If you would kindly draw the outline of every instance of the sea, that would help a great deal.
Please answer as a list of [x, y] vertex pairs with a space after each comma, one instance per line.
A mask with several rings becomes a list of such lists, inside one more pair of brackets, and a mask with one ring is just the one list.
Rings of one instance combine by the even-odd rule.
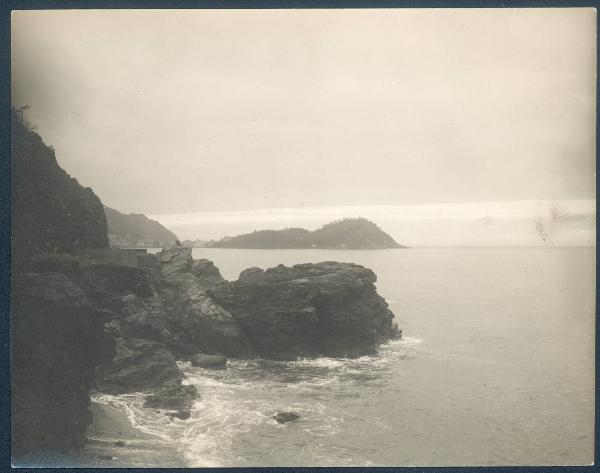
[[[188, 420], [173, 419], [142, 407], [143, 395], [101, 396], [95, 400], [120, 406], [138, 428], [156, 435], [177, 452], [188, 467], [309, 466], [457, 466], [480, 465], [580, 465], [593, 463], [594, 439], [595, 248], [425, 248], [378, 250], [256, 250], [195, 248], [192, 256], [213, 260], [227, 280], [236, 280], [243, 269], [325, 261], [355, 262], [371, 269], [377, 274], [377, 291], [387, 300], [404, 337], [381, 346], [377, 354], [356, 359], [320, 358], [281, 362], [259, 359], [229, 360], [227, 370], [212, 371], [180, 363], [188, 382], [196, 386], [201, 394]], [[282, 411], [293, 411], [300, 415], [299, 420], [280, 425], [271, 416]]]

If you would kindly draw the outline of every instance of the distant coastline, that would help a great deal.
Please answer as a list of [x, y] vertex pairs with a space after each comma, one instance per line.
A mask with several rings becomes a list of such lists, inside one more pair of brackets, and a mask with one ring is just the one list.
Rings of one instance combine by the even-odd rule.
[[281, 230], [262, 230], [231, 237], [227, 237], [215, 242], [208, 242], [204, 247], [219, 248], [260, 249], [376, 249], [407, 248], [398, 243], [388, 234], [379, 228], [375, 223], [363, 218], [347, 218], [342, 220], [332, 222], [312, 232], [302, 228], [288, 228]]

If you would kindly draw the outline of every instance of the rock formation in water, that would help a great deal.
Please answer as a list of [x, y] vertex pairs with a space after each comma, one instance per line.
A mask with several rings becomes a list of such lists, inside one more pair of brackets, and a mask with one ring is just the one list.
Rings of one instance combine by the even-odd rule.
[[110, 246], [116, 248], [160, 248], [173, 245], [177, 239], [176, 235], [162, 225], [158, 222], [151, 219], [142, 214], [124, 214], [116, 210], [105, 206], [104, 208], [108, 229], [108, 237], [110, 241]]
[[300, 415], [296, 413], [292, 412], [281, 412], [271, 417], [279, 423], [282, 424], [299, 419]]
[[393, 238], [383, 231], [375, 224], [364, 218], [349, 218], [328, 224], [319, 229], [312, 232], [301, 228], [292, 228], [281, 230], [264, 230], [232, 237], [227, 237], [219, 241], [212, 243], [212, 247], [227, 248], [272, 249], [299, 249], [314, 248], [337, 249], [372, 249], [403, 248]]
[[212, 354], [221, 354], [229, 356], [251, 356], [255, 354], [255, 350], [230, 313], [214, 301], [208, 292], [226, 283], [215, 266], [208, 260], [193, 260], [190, 248], [175, 247], [158, 253], [161, 264], [161, 273], [170, 286], [169, 311], [169, 318], [176, 327], [176, 342], [172, 344], [174, 351], [184, 358], [197, 352]]
[[251, 268], [242, 272], [238, 281], [217, 287], [209, 292], [219, 304], [229, 311], [258, 354], [263, 357], [278, 359], [290, 359], [315, 356], [352, 357], [372, 353], [380, 343], [400, 336], [400, 332], [393, 322], [394, 316], [384, 299], [377, 294], [375, 287], [376, 276], [371, 270], [355, 264], [331, 262], [314, 264], [301, 264], [290, 267], [281, 265], [264, 271], [257, 268]]
[[[376, 276], [372, 271], [356, 264], [333, 262], [297, 265], [290, 268], [281, 265], [266, 271], [254, 268], [244, 271], [236, 282], [226, 282], [213, 263], [207, 260], [192, 260], [190, 248], [172, 247], [154, 256], [160, 266], [129, 268], [110, 268], [98, 261], [73, 263], [61, 268], [54, 266], [53, 270], [62, 272], [79, 281], [90, 298], [101, 306], [110, 308], [114, 315], [107, 327], [116, 340], [117, 356], [112, 363], [98, 371], [97, 388], [102, 391], [114, 393], [137, 391], [153, 392], [167, 385], [180, 385], [184, 377], [175, 360], [191, 361], [196, 365], [202, 365], [207, 355], [222, 355], [214, 358], [222, 365], [226, 357], [261, 357], [286, 360], [304, 356], [357, 356], [372, 353], [380, 343], [400, 335], [386, 302], [375, 291]], [[115, 281], [108, 276], [114, 271]]]
[[102, 203], [90, 188], [85, 188], [72, 178], [59, 166], [53, 149], [44, 144], [40, 136], [27, 126], [16, 111], [12, 113], [11, 155], [11, 250], [13, 271], [25, 270], [20, 266], [26, 265], [31, 255], [42, 252], [72, 253], [80, 249], [95, 248], [108, 248], [107, 226]]
[[280, 266], [264, 271], [255, 268], [244, 271], [237, 282], [226, 282], [210, 260], [192, 260], [191, 249], [179, 246], [168, 248], [154, 256], [142, 250], [109, 249], [103, 206], [91, 190], [83, 188], [58, 166], [52, 150], [17, 116], [13, 117], [13, 261], [11, 335], [12, 442], [13, 462], [32, 454], [83, 447], [86, 428], [91, 422], [89, 389], [110, 393], [145, 392], [146, 405], [182, 419], [188, 418], [198, 390], [188, 385], [177, 361], [192, 361], [195, 365], [223, 368], [227, 357], [264, 357], [287, 360], [300, 356], [356, 356], [373, 352], [378, 344], [399, 334], [385, 301], [374, 291], [375, 273], [361, 266], [345, 263], [300, 264], [290, 268]]

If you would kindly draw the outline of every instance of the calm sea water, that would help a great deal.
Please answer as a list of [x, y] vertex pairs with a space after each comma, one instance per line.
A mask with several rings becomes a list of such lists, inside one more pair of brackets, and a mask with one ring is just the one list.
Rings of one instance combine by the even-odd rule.
[[[377, 356], [352, 360], [323, 358], [285, 363], [260, 360], [231, 360], [228, 370], [214, 372], [181, 364], [191, 383], [197, 386], [202, 396], [188, 421], [173, 421], [141, 407], [141, 396], [105, 397], [124, 406], [135, 423], [148, 432], [156, 433], [180, 453], [189, 466], [258, 466], [465, 465], [590, 464], [593, 460], [594, 408], [594, 329], [595, 249], [423, 249], [362, 251], [340, 250], [254, 250], [194, 249], [193, 257], [213, 259], [226, 279], [236, 279], [244, 268], [333, 260], [359, 263], [376, 271], [378, 292], [387, 299], [406, 338], [383, 346]], [[298, 412], [302, 419], [281, 426], [270, 417], [282, 409]]]

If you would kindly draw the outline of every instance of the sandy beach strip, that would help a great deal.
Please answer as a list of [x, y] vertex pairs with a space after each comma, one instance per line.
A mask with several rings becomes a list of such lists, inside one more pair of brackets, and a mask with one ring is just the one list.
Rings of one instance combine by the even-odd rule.
[[173, 446], [157, 436], [147, 433], [132, 425], [126, 413], [117, 407], [103, 403], [92, 401], [91, 406], [94, 420], [87, 433], [88, 442], [83, 450], [64, 453], [46, 453], [38, 452], [30, 457], [21, 459], [17, 462], [12, 461], [14, 467], [63, 467], [82, 468], [86, 467], [107, 468], [115, 468], [164, 467], [179, 468], [186, 467], [182, 456]]
[[110, 467], [185, 467], [182, 455], [169, 444], [159, 437], [143, 431], [132, 425], [125, 412], [116, 407], [106, 404], [92, 401], [91, 407], [94, 421], [87, 431], [88, 442], [84, 450], [81, 454], [81, 466]]

